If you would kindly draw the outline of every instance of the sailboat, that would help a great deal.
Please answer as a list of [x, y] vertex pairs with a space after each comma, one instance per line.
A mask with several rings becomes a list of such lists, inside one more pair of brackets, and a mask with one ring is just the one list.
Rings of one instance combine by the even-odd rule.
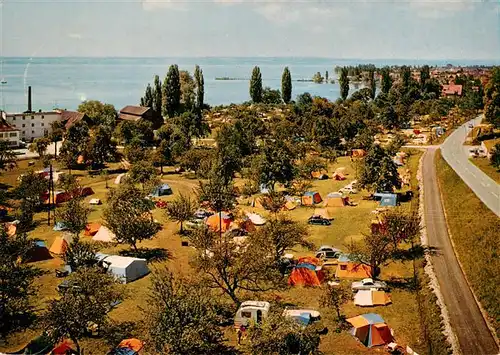
[[7, 80], [6, 82], [5, 78], [2, 78], [0, 82], [2, 84], [7, 84]]

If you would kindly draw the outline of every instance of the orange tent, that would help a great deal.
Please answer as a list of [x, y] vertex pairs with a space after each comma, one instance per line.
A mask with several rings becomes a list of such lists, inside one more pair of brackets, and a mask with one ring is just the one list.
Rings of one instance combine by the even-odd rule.
[[216, 214], [212, 215], [206, 219], [206, 224], [212, 231], [216, 232], [223, 231], [221, 232], [225, 232], [230, 229], [229, 228], [232, 221], [230, 217], [227, 214], [223, 213], [221, 214], [221, 218], [219, 213], [214, 213]]
[[240, 219], [233, 222], [231, 226], [232, 229], [239, 229], [244, 230], [247, 232], [253, 232], [256, 230], [255, 226], [249, 218], [243, 218], [245, 219]]
[[52, 244], [49, 250], [50, 253], [54, 255], [62, 255], [67, 251], [68, 247], [72, 240], [72, 236], [67, 233], [62, 236], [63, 237], [59, 236], [58, 235]]
[[85, 230], [84, 235], [89, 236], [94, 236], [97, 232], [101, 226], [101, 224], [97, 223], [88, 223], [85, 228]]
[[341, 173], [339, 173], [335, 172], [332, 177], [334, 180], [341, 181], [345, 180], [347, 178]]
[[338, 193], [329, 193], [326, 198], [324, 203], [324, 207], [343, 207], [346, 205], [347, 199], [342, 196], [342, 194]]
[[50, 354], [53, 355], [65, 355], [71, 352], [71, 353], [76, 351], [75, 348], [74, 344], [71, 340], [67, 339], [60, 343], [53, 349], [52, 350]]
[[287, 201], [284, 206], [283, 209], [284, 210], [294, 210], [296, 207], [295, 203], [294, 203], [291, 201]]
[[309, 191], [305, 193], [301, 200], [302, 204], [303, 205], [307, 206], [311, 206], [322, 202], [322, 199], [319, 193], [317, 192], [313, 192]]
[[136, 352], [139, 352], [143, 347], [143, 342], [137, 339], [133, 338], [129, 339], [126, 339], [121, 341], [117, 347], [118, 348], [127, 348], [132, 350]]
[[347, 278], [358, 279], [371, 278], [373, 275], [372, 270], [370, 266], [349, 260], [346, 256], [341, 256], [338, 261], [338, 263], [335, 275], [336, 278]]
[[358, 338], [361, 343], [368, 347], [379, 346], [387, 344], [393, 341], [393, 338], [390, 329], [380, 315], [373, 313], [365, 314], [355, 317], [347, 319], [347, 321], [354, 326], [349, 333]]
[[317, 270], [315, 265], [310, 263], [304, 262], [300, 262], [300, 258], [297, 265], [292, 271], [289, 277], [288, 281], [288, 285], [293, 286], [320, 286], [324, 279], [324, 274], [321, 270]]

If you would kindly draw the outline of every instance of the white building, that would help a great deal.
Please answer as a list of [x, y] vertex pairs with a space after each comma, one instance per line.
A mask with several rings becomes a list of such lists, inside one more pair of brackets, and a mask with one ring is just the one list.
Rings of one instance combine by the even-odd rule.
[[51, 131], [51, 125], [53, 122], [61, 120], [61, 113], [54, 111], [47, 112], [8, 113], [2, 112], [2, 118], [10, 125], [20, 131], [20, 138], [26, 141], [31, 141], [36, 138], [47, 136]]
[[15, 147], [19, 146], [20, 142], [20, 131], [17, 129], [11, 126], [4, 121], [0, 118], [0, 140], [3, 140], [8, 142], [11, 147]]

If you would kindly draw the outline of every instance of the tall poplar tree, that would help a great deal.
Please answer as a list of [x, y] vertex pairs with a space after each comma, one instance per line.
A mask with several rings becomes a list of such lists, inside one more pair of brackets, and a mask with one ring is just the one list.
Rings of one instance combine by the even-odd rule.
[[411, 71], [410, 67], [406, 66], [402, 66], [401, 69], [402, 85], [405, 90], [406, 90], [409, 88], [411, 76]]
[[423, 65], [420, 71], [420, 79], [421, 89], [423, 90], [425, 87], [426, 83], [430, 78], [430, 69], [428, 65]]
[[251, 78], [250, 83], [250, 96], [252, 100], [254, 103], [258, 103], [262, 102], [262, 90], [263, 92], [262, 83], [262, 78], [260, 70], [260, 68], [256, 66], [253, 69]]
[[384, 67], [382, 70], [381, 89], [382, 92], [387, 94], [390, 90], [392, 86], [392, 79], [390, 75], [390, 71], [388, 67]]
[[292, 81], [291, 74], [288, 68], [289, 67], [285, 67], [282, 75], [281, 88], [282, 97], [283, 101], [287, 104], [290, 102], [292, 94]]
[[342, 100], [346, 100], [348, 96], [349, 90], [349, 84], [348, 71], [347, 67], [343, 67], [341, 70], [339, 79], [340, 89], [340, 93]]
[[148, 107], [152, 108], [153, 104], [153, 91], [150, 84], [148, 82], [148, 84], [145, 91], [144, 97], [142, 97], [140, 101], [140, 105], [144, 107]]
[[203, 109], [204, 103], [204, 81], [203, 72], [198, 65], [196, 65], [194, 75], [195, 82], [196, 88], [196, 107], [201, 110]]
[[180, 106], [181, 92], [180, 77], [179, 70], [177, 65], [171, 65], [164, 81], [162, 90], [163, 94], [163, 115], [170, 117], [174, 117], [178, 113]]
[[370, 68], [368, 72], [369, 76], [369, 82], [371, 94], [371, 98], [374, 99], [376, 94], [376, 87], [375, 76], [375, 72], [374, 68]]
[[162, 111], [162, 85], [160, 79], [158, 75], [155, 75], [154, 79], [153, 92], [153, 102], [152, 107], [155, 117], [155, 121], [157, 120], [162, 122], [163, 124]]

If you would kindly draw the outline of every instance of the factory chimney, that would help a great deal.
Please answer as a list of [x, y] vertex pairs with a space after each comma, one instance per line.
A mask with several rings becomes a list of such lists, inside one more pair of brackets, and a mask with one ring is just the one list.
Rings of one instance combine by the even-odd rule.
[[31, 90], [31, 86], [29, 86], [28, 89], [28, 112], [32, 112], [32, 101]]

